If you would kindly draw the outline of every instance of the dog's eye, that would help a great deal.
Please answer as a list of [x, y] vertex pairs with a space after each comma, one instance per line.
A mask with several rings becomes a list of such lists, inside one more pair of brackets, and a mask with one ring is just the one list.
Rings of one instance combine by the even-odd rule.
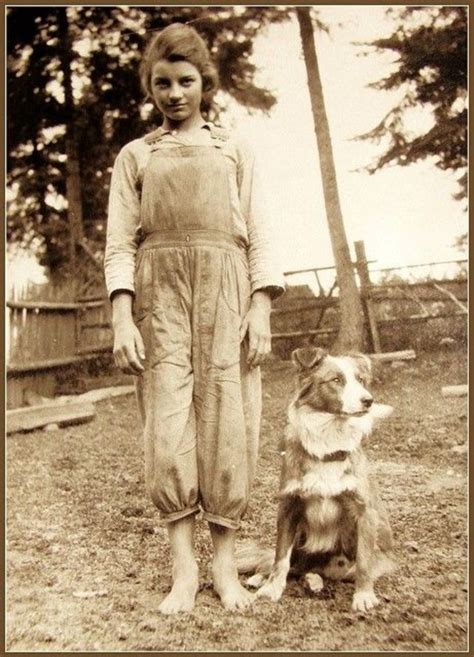
[[341, 381], [340, 377], [337, 377], [337, 376], [332, 379], [332, 382], [336, 383], [340, 383]]
[[363, 383], [363, 379], [361, 375], [357, 375], [356, 378], [356, 379], [359, 383]]

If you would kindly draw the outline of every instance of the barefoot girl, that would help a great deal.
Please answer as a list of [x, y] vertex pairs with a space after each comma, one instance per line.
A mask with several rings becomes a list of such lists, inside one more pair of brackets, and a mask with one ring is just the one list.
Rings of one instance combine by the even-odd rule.
[[108, 291], [112, 300], [115, 362], [123, 371], [136, 374], [139, 405], [144, 424], [146, 486], [168, 529], [172, 557], [172, 589], [159, 608], [164, 614], [191, 610], [198, 587], [198, 571], [193, 544], [194, 521], [199, 509], [209, 524], [214, 550], [212, 569], [214, 586], [226, 609], [245, 609], [251, 596], [239, 583], [234, 560], [234, 535], [246, 508], [256, 463], [261, 408], [260, 363], [270, 349], [270, 300], [283, 291], [282, 276], [273, 268], [253, 152], [232, 134], [205, 121], [201, 112], [215, 90], [217, 78], [205, 44], [192, 27], [173, 23], [157, 35], [146, 51], [141, 71], [142, 85], [163, 116], [162, 127], [125, 145], [115, 161], [111, 184], [105, 265]]

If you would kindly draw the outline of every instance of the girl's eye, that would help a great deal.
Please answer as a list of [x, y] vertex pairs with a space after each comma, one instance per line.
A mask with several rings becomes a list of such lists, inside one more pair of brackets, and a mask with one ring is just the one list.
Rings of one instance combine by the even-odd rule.
[[190, 86], [193, 82], [194, 80], [192, 78], [188, 78], [184, 80], [183, 80], [182, 84], [184, 85], [182, 86]]
[[155, 80], [154, 83], [155, 86], [161, 89], [167, 88], [168, 84], [166, 81], [162, 80]]

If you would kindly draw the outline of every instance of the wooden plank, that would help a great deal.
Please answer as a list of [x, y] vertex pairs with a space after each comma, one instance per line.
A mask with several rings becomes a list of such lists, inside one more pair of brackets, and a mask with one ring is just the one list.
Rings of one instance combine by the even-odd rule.
[[78, 303], [79, 302], [63, 302], [41, 301], [11, 301], [7, 301], [7, 307], [21, 310], [25, 309], [29, 310], [48, 311], [67, 312], [85, 308], [95, 308], [104, 306], [106, 304], [106, 300], [96, 300]]
[[[316, 272], [317, 271], [322, 271], [333, 270], [336, 268], [334, 264], [330, 266], [318, 267], [305, 269], [288, 271], [284, 272], [284, 276], [296, 275], [296, 274]], [[366, 261], [370, 264], [373, 264], [377, 260]], [[353, 265], [355, 268], [357, 263], [353, 262]]]
[[110, 387], [100, 388], [88, 391], [79, 395], [70, 397], [73, 400], [81, 401], [96, 402], [101, 400], [118, 396], [133, 394], [135, 393], [135, 384], [130, 385], [112, 386]]
[[446, 386], [442, 387], [441, 392], [443, 397], [452, 397], [467, 396], [468, 392], [468, 384], [462, 384], [458, 385]]
[[[424, 287], [429, 288], [434, 283], [440, 284], [463, 285], [467, 283], [468, 278], [463, 278], [461, 279], [431, 279], [428, 281], [405, 281], [382, 283], [375, 284], [372, 286], [371, 293], [375, 294], [379, 291], [383, 292], [384, 290], [392, 288], [403, 288], [405, 287], [410, 288], [417, 287], [415, 288]], [[434, 297], [433, 300], [438, 299], [438, 297]], [[385, 298], [389, 299], [392, 297], [387, 297]]]
[[65, 425], [90, 421], [95, 417], [95, 410], [93, 404], [89, 402], [80, 401], [80, 402], [46, 404], [7, 411], [6, 415], [7, 423], [7, 434], [20, 431], [30, 430], [43, 427], [49, 424], [54, 424]]
[[369, 294], [364, 293], [371, 289], [371, 284], [366, 255], [365, 250], [365, 246], [363, 241], [355, 241], [354, 244], [357, 260], [356, 264], [360, 282], [360, 285], [365, 312], [366, 320], [368, 324], [373, 348], [376, 353], [382, 352], [377, 323], [376, 311]]
[[388, 272], [403, 269], [407, 269], [421, 267], [432, 266], [444, 264], [455, 264], [466, 263], [469, 261], [466, 259], [455, 259], [453, 260], [439, 261], [435, 262], [423, 263], [419, 264], [405, 265], [393, 267], [374, 269], [373, 272]]
[[318, 308], [322, 308], [335, 307], [339, 305], [339, 298], [317, 298], [309, 301], [306, 298], [306, 303], [299, 305], [295, 305], [279, 308], [271, 308], [271, 316], [278, 316], [288, 314], [295, 314], [312, 310]]
[[315, 335], [328, 335], [338, 332], [338, 328], [329, 328], [325, 329], [321, 329], [301, 331], [290, 332], [274, 333], [272, 335], [272, 339], [289, 339], [293, 338], [310, 336]]
[[112, 351], [112, 346], [109, 344], [93, 346], [80, 351], [78, 355], [69, 356], [53, 359], [47, 359], [40, 361], [25, 363], [10, 363], [7, 367], [7, 374], [14, 375], [55, 368], [85, 361], [85, 360], [92, 359], [99, 353]]
[[416, 359], [416, 352], [411, 349], [407, 350], [404, 350], [393, 352], [378, 353], [370, 354], [370, 357], [376, 360], [384, 362], [386, 361], [390, 361], [411, 360]]
[[109, 342], [101, 345], [93, 345], [88, 347], [84, 347], [78, 350], [78, 354], [83, 357], [88, 355], [90, 356], [94, 354], [106, 352], [110, 352], [112, 355], [113, 347], [113, 343]]
[[448, 312], [436, 314], [420, 315], [416, 315], [406, 317], [392, 318], [382, 318], [378, 320], [378, 324], [385, 325], [391, 325], [403, 323], [416, 323], [425, 322], [428, 320], [432, 320], [449, 318], [456, 317], [466, 317], [465, 313], [461, 311], [451, 311], [453, 312]]

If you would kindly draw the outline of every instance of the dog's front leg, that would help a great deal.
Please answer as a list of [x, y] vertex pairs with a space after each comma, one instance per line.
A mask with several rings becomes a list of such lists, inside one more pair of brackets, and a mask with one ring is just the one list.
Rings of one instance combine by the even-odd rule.
[[261, 588], [257, 592], [257, 596], [262, 596], [270, 598], [274, 602], [278, 601], [282, 595], [285, 588], [288, 574], [290, 567], [290, 561], [297, 530], [297, 515], [285, 499], [280, 505], [278, 513], [277, 526], [277, 541], [275, 559], [271, 572], [268, 578]]
[[368, 611], [379, 603], [379, 601], [374, 592], [374, 573], [376, 542], [377, 522], [377, 513], [373, 510], [367, 509], [362, 512], [357, 521], [357, 546], [355, 580], [355, 592], [353, 597], [352, 606], [353, 611], [362, 612]]

